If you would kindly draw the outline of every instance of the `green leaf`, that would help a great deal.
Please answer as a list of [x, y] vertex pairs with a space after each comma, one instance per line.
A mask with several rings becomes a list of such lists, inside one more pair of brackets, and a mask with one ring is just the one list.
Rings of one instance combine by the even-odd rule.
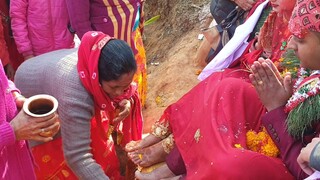
[[155, 16], [146, 21], [145, 20], [144, 26], [150, 25], [151, 24], [158, 20], [160, 17], [160, 15], [156, 15], [158, 16]]

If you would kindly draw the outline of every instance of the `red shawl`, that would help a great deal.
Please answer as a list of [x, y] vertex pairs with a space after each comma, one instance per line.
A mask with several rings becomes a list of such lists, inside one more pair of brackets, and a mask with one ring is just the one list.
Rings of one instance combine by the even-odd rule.
[[[86, 90], [93, 96], [95, 108], [95, 115], [92, 121], [91, 134], [92, 142], [91, 146], [92, 146], [94, 158], [102, 167], [104, 169], [108, 166], [111, 174], [113, 170], [109, 165], [115, 164], [116, 167], [119, 162], [114, 162], [115, 159], [108, 155], [115, 155], [114, 150], [113, 143], [111, 143], [107, 132], [112, 128], [110, 125], [115, 126], [115, 131], [122, 135], [121, 141], [118, 143], [123, 147], [124, 145], [132, 140], [139, 140], [142, 136], [142, 120], [141, 107], [136, 85], [132, 84], [124, 94], [111, 100], [109, 97], [103, 90], [99, 82], [98, 65], [101, 49], [107, 44], [109, 40], [113, 38], [101, 32], [89, 31], [83, 37], [78, 52], [78, 70], [81, 81]], [[118, 104], [121, 100], [133, 98], [134, 102], [131, 107], [130, 115], [124, 120], [116, 125], [112, 121], [116, 115], [116, 112]], [[106, 162], [112, 160], [113, 158], [113, 162]], [[111, 153], [107, 152], [109, 151], [114, 151]]]

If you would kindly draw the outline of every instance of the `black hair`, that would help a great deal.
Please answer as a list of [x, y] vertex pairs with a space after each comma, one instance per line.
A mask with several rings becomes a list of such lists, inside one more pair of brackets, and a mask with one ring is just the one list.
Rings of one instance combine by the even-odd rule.
[[100, 56], [98, 65], [99, 75], [100, 81], [107, 81], [118, 80], [120, 76], [127, 73], [133, 72], [135, 73], [137, 69], [137, 66], [134, 55], [130, 47], [125, 41], [117, 39], [112, 39], [102, 48]]

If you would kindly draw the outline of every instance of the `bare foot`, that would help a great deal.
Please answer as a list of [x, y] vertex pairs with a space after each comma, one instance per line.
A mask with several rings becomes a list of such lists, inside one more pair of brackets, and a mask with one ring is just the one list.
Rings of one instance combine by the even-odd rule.
[[142, 167], [148, 167], [150, 166], [164, 161], [167, 154], [164, 150], [162, 144], [161, 140], [160, 142], [157, 143], [151, 146], [141, 149], [136, 150], [128, 153], [128, 157], [137, 165], [141, 166]]
[[172, 178], [177, 177], [176, 175], [172, 173], [172, 171], [168, 168], [167, 164], [163, 164], [163, 165], [153, 170], [152, 172], [148, 173], [143, 173], [139, 171], [136, 171], [135, 173], [135, 177], [140, 180], [153, 180], [157, 179]]
[[125, 151], [130, 152], [144, 148], [145, 148], [149, 146], [153, 145], [161, 141], [161, 138], [159, 138], [151, 134], [150, 134], [143, 139], [138, 141], [132, 141], [126, 144], [125, 149]]
[[141, 141], [142, 141], [144, 140], [140, 140], [138, 141], [130, 141], [130, 142], [126, 144], [125, 149], [125, 151], [130, 152], [134, 151], [135, 150], [141, 149], [142, 148], [141, 145]]
[[202, 32], [205, 37], [205, 38], [208, 42], [210, 45], [212, 49], [216, 50], [219, 45], [220, 39], [220, 34], [216, 26], [211, 27], [206, 29], [203, 29]]

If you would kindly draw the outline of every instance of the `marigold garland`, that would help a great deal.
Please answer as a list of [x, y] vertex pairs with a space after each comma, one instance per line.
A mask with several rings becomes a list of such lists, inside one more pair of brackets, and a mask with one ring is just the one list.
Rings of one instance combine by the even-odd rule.
[[280, 151], [279, 150], [275, 144], [272, 139], [269, 135], [265, 127], [262, 127], [261, 131], [257, 133], [255, 131], [251, 130], [250, 130], [246, 133], [246, 137], [247, 139], [246, 144], [248, 149], [271, 157], [276, 157], [278, 156]]

